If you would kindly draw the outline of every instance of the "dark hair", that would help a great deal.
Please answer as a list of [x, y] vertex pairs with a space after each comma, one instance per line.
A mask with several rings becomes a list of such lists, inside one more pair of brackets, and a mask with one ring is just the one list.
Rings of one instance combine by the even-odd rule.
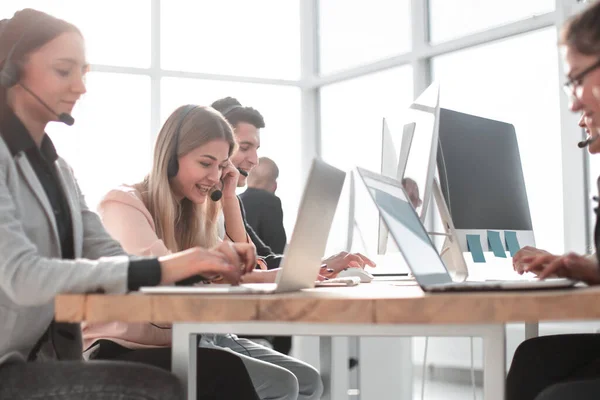
[[[45, 13], [32, 9], [24, 9], [16, 12], [12, 18], [0, 21], [0, 71], [3, 67], [7, 57], [15, 45], [17, 44], [11, 56], [11, 61], [22, 65], [26, 61], [27, 55], [64, 33], [71, 32], [75, 32], [81, 35], [80, 30], [72, 24]], [[7, 100], [7, 89], [0, 86], [0, 122], [8, 109]]]
[[263, 116], [255, 109], [251, 107], [243, 107], [239, 101], [232, 97], [227, 97], [218, 100], [212, 103], [211, 106], [218, 111], [225, 114], [223, 115], [233, 127], [236, 127], [238, 123], [243, 122], [248, 123], [254, 126], [258, 129], [264, 128], [265, 124]]
[[574, 16], [566, 22], [561, 31], [559, 44], [569, 47], [584, 55], [593, 55], [600, 56], [600, 1], [596, 1], [582, 12]]

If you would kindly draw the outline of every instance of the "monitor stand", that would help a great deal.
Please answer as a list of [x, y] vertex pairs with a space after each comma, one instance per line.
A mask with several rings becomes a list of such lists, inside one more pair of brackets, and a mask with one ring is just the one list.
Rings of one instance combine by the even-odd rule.
[[433, 236], [446, 236], [441, 250], [440, 255], [450, 274], [454, 282], [461, 282], [466, 280], [468, 276], [468, 271], [467, 266], [453, 222], [438, 180], [434, 177], [433, 186], [433, 194], [444, 228], [444, 232], [428, 232]]

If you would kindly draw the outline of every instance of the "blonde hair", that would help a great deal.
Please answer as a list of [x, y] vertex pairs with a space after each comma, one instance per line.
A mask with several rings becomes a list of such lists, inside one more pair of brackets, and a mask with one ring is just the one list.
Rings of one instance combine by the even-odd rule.
[[[185, 198], [178, 203], [168, 176], [168, 164], [176, 149], [178, 158], [211, 141], [220, 139], [228, 141], [230, 157], [236, 146], [231, 127], [219, 112], [210, 107], [194, 106], [181, 106], [173, 112], [162, 127], [156, 141], [151, 172], [143, 181], [134, 187], [142, 194], [142, 199], [154, 220], [157, 235], [171, 252], [176, 252], [198, 246], [209, 248], [218, 243], [217, 218], [221, 207], [220, 202], [207, 201], [198, 205]], [[179, 135], [176, 130], [180, 124]]]

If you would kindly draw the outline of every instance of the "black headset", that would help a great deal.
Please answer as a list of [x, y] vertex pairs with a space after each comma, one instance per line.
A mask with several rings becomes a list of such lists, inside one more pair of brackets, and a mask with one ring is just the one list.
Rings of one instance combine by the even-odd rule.
[[0, 20], [0, 37], [1, 37], [3, 32], [6, 28], [11, 20], [12, 19], [4, 19]]
[[[21, 34], [16, 42], [11, 47], [4, 61], [3, 67], [0, 71], [0, 85], [5, 88], [8, 89], [16, 85], [20, 80], [22, 74], [20, 65], [17, 62], [13, 61], [13, 54], [25, 36], [29, 29], [25, 29]], [[0, 26], [0, 35], [7, 29], [10, 20], [3, 20]], [[34, 21], [36, 24], [38, 21]]]
[[244, 108], [240, 105], [235, 104], [235, 105], [230, 106], [220, 113], [225, 117], [234, 110], [242, 108]]
[[[22, 69], [18, 62], [13, 61], [13, 54], [27, 33], [31, 29], [25, 29], [17, 40], [12, 46], [9, 51], [4, 62], [3, 68], [0, 71], [0, 86], [8, 90], [16, 85], [20, 82], [22, 75]], [[58, 113], [52, 108], [39, 96], [25, 85], [21, 83], [20, 86], [38, 101], [42, 105], [53, 114], [57, 116], [59, 121], [64, 123], [69, 126], [73, 125], [75, 121], [71, 115], [67, 113]], [[2, 20], [0, 23], [0, 36], [7, 28], [9, 20]], [[41, 16], [31, 24], [34, 26], [43, 18]]]
[[[168, 178], [171, 179], [177, 176], [179, 170], [178, 155], [178, 145], [180, 133], [183, 123], [188, 114], [193, 110], [199, 106], [190, 104], [185, 106], [181, 113], [173, 139], [173, 149], [172, 154], [168, 162], [167, 171]], [[243, 108], [241, 105], [232, 105], [223, 111], [221, 114], [225, 116], [231, 112], [236, 109]]]
[[188, 114], [193, 110], [200, 106], [190, 104], [185, 106], [180, 115], [181, 115], [178, 121], [175, 133], [173, 137], [173, 148], [171, 156], [168, 162], [167, 171], [167, 175], [169, 179], [171, 179], [177, 176], [179, 168], [178, 157], [178, 144], [180, 132], [184, 121]]
[[[20, 80], [21, 70], [18, 64], [7, 58], [5, 64], [0, 72], [0, 85], [5, 88], [8, 89], [16, 85]], [[13, 54], [9, 54], [9, 56]]]

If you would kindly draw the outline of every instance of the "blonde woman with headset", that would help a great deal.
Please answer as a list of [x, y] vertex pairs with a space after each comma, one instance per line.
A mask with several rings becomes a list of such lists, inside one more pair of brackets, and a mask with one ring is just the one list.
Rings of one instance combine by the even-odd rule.
[[[235, 191], [240, 172], [228, 160], [236, 148], [231, 127], [219, 112], [209, 107], [189, 105], [176, 109], [166, 121], [157, 138], [151, 171], [144, 181], [132, 186], [123, 186], [109, 192], [100, 203], [99, 212], [106, 228], [129, 252], [143, 256], [162, 256], [194, 246], [211, 246], [221, 241], [231, 241], [233, 236], [248, 243], [237, 197]], [[260, 399], [319, 399], [323, 390], [319, 372], [307, 364], [232, 334], [222, 335], [206, 334], [201, 337], [200, 346], [215, 349], [229, 349], [243, 361]], [[169, 328], [149, 325], [116, 323], [84, 327], [84, 337], [87, 346], [102, 340], [111, 342], [111, 349], [118, 345], [127, 354], [142, 352], [146, 347], [167, 348], [171, 345]], [[225, 218], [225, 231], [219, 234], [221, 210]], [[96, 358], [116, 358], [102, 352], [102, 342]], [[220, 189], [221, 195], [212, 199], [210, 195]]]

